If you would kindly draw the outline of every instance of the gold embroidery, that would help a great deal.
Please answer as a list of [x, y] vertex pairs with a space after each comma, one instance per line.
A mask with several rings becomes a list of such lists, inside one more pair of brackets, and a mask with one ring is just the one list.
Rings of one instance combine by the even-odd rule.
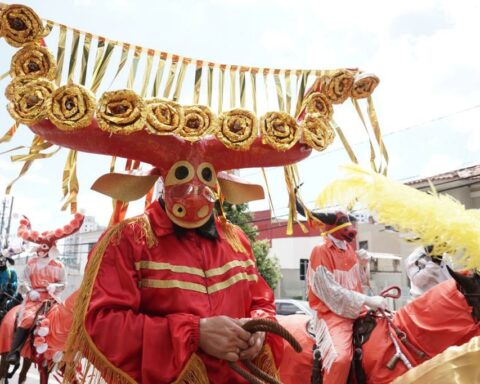
[[140, 288], [146, 287], [149, 288], [178, 288], [183, 289], [190, 290], [202, 293], [207, 293], [207, 289], [204, 285], [196, 283], [187, 282], [176, 280], [164, 280], [146, 279], [142, 279], [139, 283]]
[[168, 270], [173, 272], [182, 273], [186, 273], [200, 276], [204, 277], [206, 275], [202, 269], [198, 268], [176, 265], [168, 263], [156, 262], [145, 260], [143, 260], [135, 263], [136, 270], [144, 269], [159, 270]]
[[222, 282], [217, 283], [209, 286], [207, 289], [210, 294], [227, 288], [236, 283], [242, 280], [255, 281], [259, 280], [258, 279], [257, 275], [250, 275], [242, 272], [237, 274]]
[[207, 270], [205, 273], [206, 276], [209, 277], [217, 276], [225, 273], [231, 269], [235, 267], [240, 266], [247, 268], [249, 266], [255, 266], [255, 264], [253, 260], [247, 260], [243, 261], [239, 260], [233, 260], [233, 261], [226, 263], [224, 266]]

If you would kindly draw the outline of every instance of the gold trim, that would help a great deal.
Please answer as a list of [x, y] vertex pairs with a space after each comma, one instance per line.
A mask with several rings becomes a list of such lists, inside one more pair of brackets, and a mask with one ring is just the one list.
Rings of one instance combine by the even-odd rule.
[[199, 276], [204, 277], [206, 276], [205, 272], [199, 268], [176, 265], [168, 263], [156, 262], [145, 260], [141, 260], [143, 261], [136, 262], [135, 265], [136, 270], [144, 269], [159, 270], [167, 270], [178, 273], [186, 273]]
[[247, 260], [243, 261], [239, 260], [233, 260], [233, 261], [226, 263], [224, 266], [211, 269], [210, 269], [205, 272], [205, 276], [207, 277], [211, 277], [221, 275], [234, 268], [238, 266], [246, 267], [251, 266], [255, 266], [255, 263], [251, 260]]
[[225, 289], [238, 282], [243, 280], [254, 281], [258, 281], [258, 276], [253, 274], [247, 274], [243, 272], [241, 272], [237, 274], [222, 282], [211, 285], [208, 288], [208, 292], [209, 294]]
[[158, 288], [162, 289], [169, 288], [177, 288], [189, 290], [198, 292], [203, 293], [207, 293], [207, 289], [204, 285], [196, 283], [186, 282], [178, 280], [163, 280], [145, 279], [141, 279], [139, 283], [139, 288]]

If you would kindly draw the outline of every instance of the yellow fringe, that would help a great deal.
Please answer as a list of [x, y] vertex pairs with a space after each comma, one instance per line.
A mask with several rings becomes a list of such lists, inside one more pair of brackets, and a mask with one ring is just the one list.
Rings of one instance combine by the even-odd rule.
[[205, 365], [201, 359], [198, 355], [194, 353], [190, 358], [177, 380], [173, 384], [209, 384], [209, 381]]
[[147, 216], [142, 216], [128, 219], [110, 228], [103, 237], [97, 244], [92, 253], [84, 275], [80, 289], [76, 307], [74, 312], [72, 326], [67, 339], [65, 357], [66, 366], [64, 382], [69, 383], [74, 380], [77, 366], [81, 363], [82, 359], [86, 359], [91, 363], [83, 373], [85, 377], [90, 376], [94, 382], [98, 381], [102, 379], [109, 383], [118, 384], [126, 384], [135, 383], [134, 379], [120, 369], [114, 366], [102, 352], [98, 349], [85, 328], [85, 319], [95, 281], [105, 252], [108, 246], [112, 243], [118, 242], [124, 228], [129, 225], [139, 225], [142, 233], [135, 241], [140, 241], [144, 238], [149, 248], [156, 243], [156, 239], [149, 222]]
[[273, 377], [280, 381], [280, 376], [274, 361], [273, 354], [269, 345], [265, 345], [257, 356], [253, 362], [256, 366], [266, 373]]
[[238, 235], [238, 227], [231, 223], [223, 216], [219, 216], [219, 222], [222, 229], [224, 235], [227, 241], [234, 251], [246, 254], [249, 254], [245, 248], [241, 242]]

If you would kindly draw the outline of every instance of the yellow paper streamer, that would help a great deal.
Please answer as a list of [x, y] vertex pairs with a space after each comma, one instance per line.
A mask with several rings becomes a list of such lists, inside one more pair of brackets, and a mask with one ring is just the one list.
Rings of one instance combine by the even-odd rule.
[[160, 55], [159, 61], [155, 78], [152, 90], [152, 97], [156, 98], [159, 93], [161, 81], [162, 79], [164, 70], [165, 62], [167, 55], [167, 54], [162, 52]]
[[279, 75], [280, 71], [275, 69], [274, 74], [274, 78], [276, 89], [278, 104], [280, 112], [281, 111], [285, 111], [285, 107], [284, 100], [283, 90]]
[[298, 90], [297, 103], [295, 111], [295, 116], [298, 116], [300, 112], [304, 97], [306, 91], [306, 87], [310, 73], [311, 72], [307, 70], [302, 72], [300, 84]]
[[167, 80], [164, 91], [163, 96], [165, 98], [169, 98], [169, 96], [175, 77], [176, 69], [178, 64], [179, 56], [173, 56], [171, 60], [171, 64], [170, 67], [168, 74]]
[[251, 87], [252, 97], [252, 105], [254, 113], [257, 114], [257, 106], [256, 87], [256, 77], [258, 72], [258, 68], [252, 68], [250, 72]]
[[334, 130], [335, 130], [337, 134], [340, 138], [343, 145], [349, 157], [352, 162], [358, 164], [358, 160], [355, 155], [342, 130], [334, 120], [332, 119], [330, 123]]
[[240, 104], [241, 108], [245, 108], [245, 73], [246, 69], [245, 67], [241, 67], [240, 70], [239, 78], [240, 98]]
[[142, 97], [146, 97], [147, 89], [149, 82], [152, 69], [153, 62], [154, 56], [154, 51], [150, 49], [147, 53], [147, 57], [146, 61], [145, 70], [143, 78], [142, 86], [140, 94]]
[[221, 66], [219, 72], [219, 81], [218, 88], [219, 86], [218, 93], [218, 114], [220, 114], [223, 110], [223, 102], [224, 84], [225, 70], [225, 66]]
[[213, 63], [208, 63], [207, 83], [207, 104], [210, 108], [212, 105], [212, 99], [213, 81], [213, 67], [211, 64]]
[[173, 96], [173, 101], [178, 101], [180, 97], [181, 92], [183, 85], [184, 78], [189, 64], [190, 64], [190, 59], [184, 58], [183, 58], [179, 72], [177, 78], [175, 90]]
[[65, 47], [66, 39], [67, 27], [65, 26], [60, 26], [59, 40], [57, 52], [57, 72], [56, 83], [58, 86], [61, 82], [62, 73], [64, 60]]
[[79, 186], [76, 169], [77, 159], [77, 151], [73, 150], [70, 150], [66, 161], [63, 174], [62, 187], [63, 192], [66, 199], [64, 203], [61, 208], [62, 211], [66, 210], [70, 204], [70, 211], [72, 214], [77, 212], [77, 198], [79, 190]]
[[230, 107], [231, 109], [235, 108], [236, 104], [236, 78], [237, 66], [232, 65], [229, 70], [230, 76]]
[[79, 31], [75, 30], [73, 32], [71, 50], [69, 63], [68, 74], [68, 83], [72, 83], [74, 80], [74, 73], [76, 65], [80, 35]]
[[111, 82], [108, 88], [109, 89], [111, 88], [115, 81], [118, 77], [125, 65], [127, 61], [129, 52], [130, 52], [130, 44], [124, 43], [122, 46], [122, 51], [119, 64], [116, 72], [114, 77]]
[[370, 149], [370, 162], [372, 169], [377, 173], [377, 169], [375, 161], [376, 157], [376, 156], [370, 132], [367, 126], [358, 102], [357, 100], [352, 98], [352, 102], [361, 120], [368, 137]]
[[86, 84], [86, 79], [88, 67], [88, 63], [90, 51], [92, 35], [88, 33], [85, 37], [82, 52], [81, 72], [80, 73], [80, 82], [81, 86]]
[[104, 54], [100, 61], [96, 67], [96, 69], [93, 74], [92, 81], [91, 89], [93, 93], [96, 93], [103, 79], [109, 62], [112, 56], [113, 51], [115, 47], [115, 43], [109, 42], [104, 52]]
[[136, 46], [135, 48], [133, 57], [127, 82], [127, 88], [129, 89], [133, 89], [134, 84], [136, 76], [138, 65], [142, 51], [142, 47]]
[[203, 65], [203, 61], [200, 60], [196, 62], [195, 76], [194, 81], [194, 90], [193, 103], [194, 105], [199, 104], [200, 93], [201, 89], [201, 84]]
[[16, 132], [18, 128], [18, 124], [15, 122], [0, 139], [0, 143], [4, 143], [9, 142]]
[[291, 81], [291, 74], [290, 70], [286, 70], [285, 73], [285, 77], [286, 97], [286, 112], [290, 114], [291, 112], [291, 102], [292, 98]]
[[388, 164], [389, 160], [388, 153], [383, 141], [379, 124], [375, 109], [373, 104], [373, 100], [371, 96], [367, 97], [368, 107], [368, 112], [371, 124], [373, 128], [377, 142], [379, 145], [382, 156], [384, 161], [383, 166], [380, 171], [382, 174], [386, 175], [387, 173]]

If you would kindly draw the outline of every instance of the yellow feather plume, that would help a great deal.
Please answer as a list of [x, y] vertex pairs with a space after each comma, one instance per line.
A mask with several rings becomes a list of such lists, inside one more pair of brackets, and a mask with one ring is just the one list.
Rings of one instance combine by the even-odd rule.
[[433, 189], [431, 193], [425, 193], [389, 179], [382, 175], [367, 171], [356, 165], [352, 164], [342, 167], [346, 174], [345, 178], [333, 182], [326, 187], [317, 198], [316, 203], [321, 208], [334, 205], [347, 207], [357, 202], [376, 214], [379, 222], [393, 227], [400, 232], [414, 234], [423, 245], [432, 244], [439, 253], [447, 252], [458, 262], [468, 268], [480, 268], [480, 210], [467, 209], [459, 202], [449, 195], [439, 194]]

